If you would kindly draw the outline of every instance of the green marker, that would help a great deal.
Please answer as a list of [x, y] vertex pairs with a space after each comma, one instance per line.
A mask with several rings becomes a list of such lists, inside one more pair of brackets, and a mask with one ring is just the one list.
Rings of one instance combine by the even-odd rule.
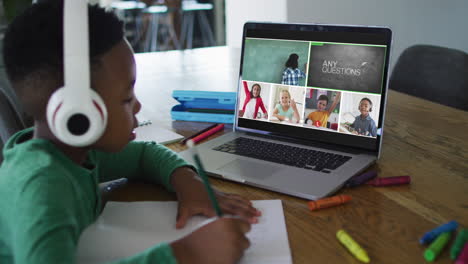
[[435, 260], [435, 259], [439, 254], [442, 250], [449, 240], [451, 236], [451, 232], [443, 232], [435, 239], [425, 251], [424, 253], [424, 257], [427, 261], [431, 262]]
[[460, 253], [463, 248], [464, 244], [468, 241], [468, 229], [462, 229], [458, 234], [455, 241], [452, 246], [450, 250], [450, 257], [452, 260], [456, 260], [456, 259]]

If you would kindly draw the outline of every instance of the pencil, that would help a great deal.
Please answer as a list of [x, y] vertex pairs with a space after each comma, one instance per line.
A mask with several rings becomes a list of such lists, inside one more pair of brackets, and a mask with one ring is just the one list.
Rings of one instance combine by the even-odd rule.
[[209, 130], [217, 126], [219, 124], [216, 124], [212, 125], [192, 135], [188, 137], [181, 141], [183, 142], [180, 143], [184, 144], [189, 140]]
[[209, 182], [200, 159], [194, 143], [191, 139], [187, 143], [188, 147], [192, 149], [193, 153], [193, 158], [198, 171], [199, 176], [201, 177], [207, 191], [209, 198], [216, 213], [218, 217], [221, 217], [223, 213], [222, 214], [221, 208], [220, 208], [213, 190]]

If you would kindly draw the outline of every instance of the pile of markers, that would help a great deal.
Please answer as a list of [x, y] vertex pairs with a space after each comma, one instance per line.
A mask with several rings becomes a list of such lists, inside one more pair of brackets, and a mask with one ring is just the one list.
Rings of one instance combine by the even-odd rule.
[[[383, 186], [391, 186], [396, 185], [409, 184], [411, 180], [410, 176], [400, 176], [380, 178], [376, 178], [378, 172], [374, 171], [371, 171], [355, 176], [348, 180], [345, 186], [350, 187], [355, 187], [361, 185], [366, 184], [378, 187]], [[347, 232], [342, 229], [339, 229], [336, 235], [337, 239], [349, 250], [352, 255], [362, 262], [369, 263], [370, 259], [365, 251]], [[309, 209], [313, 211], [340, 205], [351, 201], [351, 196], [347, 195], [337, 195], [309, 202], [308, 203]], [[468, 264], [468, 262], [457, 262], [457, 264], [465, 263]], [[465, 229], [465, 237], [468, 235]]]
[[[421, 238], [419, 242], [424, 245], [429, 244], [428, 248], [424, 252], [424, 258], [430, 262], [434, 261], [448, 243], [453, 233], [456, 233], [459, 224], [455, 221], [450, 221], [424, 234]], [[455, 260], [455, 264], [468, 264], [468, 229], [461, 229], [458, 233], [455, 240], [450, 249], [450, 259]]]
[[[345, 185], [347, 187], [354, 187], [366, 184], [378, 187], [384, 186], [388, 186], [408, 184], [411, 182], [410, 176], [399, 176], [380, 178], [376, 178], [377, 172], [373, 170], [353, 177], [348, 180]], [[312, 211], [339, 205], [349, 202], [351, 200], [351, 196], [347, 195], [337, 195], [313, 201], [309, 201], [308, 204], [309, 209]]]

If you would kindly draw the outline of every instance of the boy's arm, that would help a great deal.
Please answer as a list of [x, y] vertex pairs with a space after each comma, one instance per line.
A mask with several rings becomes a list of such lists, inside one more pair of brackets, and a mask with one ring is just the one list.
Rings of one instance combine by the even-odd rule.
[[350, 123], [350, 127], [354, 128], [356, 121], [359, 117], [359, 115], [355, 117], [355, 119], [351, 125]]
[[[78, 205], [71, 194], [75, 193], [71, 185], [52, 172], [50, 175], [39, 175], [32, 179], [26, 184], [22, 186], [20, 192], [14, 202], [15, 203], [14, 210], [9, 213], [15, 219], [10, 226], [11, 231], [14, 235], [11, 245], [15, 263], [28, 263], [32, 264], [47, 263], [73, 263], [74, 261], [76, 244], [79, 237], [78, 220], [75, 214], [75, 209], [72, 205]], [[60, 186], [60, 188], [53, 188], [53, 186]]]
[[107, 181], [124, 177], [130, 179], [139, 179], [163, 185], [169, 190], [173, 190], [170, 181], [171, 174], [178, 168], [191, 165], [184, 160], [176, 153], [162, 145], [151, 142], [130, 142], [121, 152], [115, 153], [111, 153], [95, 152], [95, 157], [99, 167], [100, 182]]
[[[60, 263], [75, 263], [77, 246], [83, 228], [95, 219], [95, 206], [87, 207], [95, 204], [95, 194], [76, 189], [67, 177], [66, 172], [49, 170], [46, 176], [40, 174], [21, 187], [21, 192], [15, 200], [15, 211], [11, 212], [15, 225], [10, 227], [14, 235], [12, 247], [15, 263], [41, 264]], [[176, 263], [171, 247], [167, 243], [162, 243], [131, 257], [113, 262], [114, 264], [147, 263]], [[79, 191], [83, 191], [80, 196]]]

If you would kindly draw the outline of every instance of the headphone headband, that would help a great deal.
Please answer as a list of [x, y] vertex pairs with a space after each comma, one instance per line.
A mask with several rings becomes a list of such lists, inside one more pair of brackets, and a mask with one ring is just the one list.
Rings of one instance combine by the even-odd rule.
[[[91, 87], [90, 78], [90, 68], [89, 37], [88, 14], [88, 5], [86, 0], [66, 0], [64, 3], [64, 48], [64, 85], [66, 92], [66, 96], [71, 95], [89, 98], [89, 89], [77, 88], [73, 87]], [[78, 104], [83, 100], [76, 100]]]
[[86, 0], [64, 0], [64, 12], [63, 16], [64, 30], [64, 86], [55, 91], [49, 100], [47, 107], [47, 119], [49, 127], [54, 135], [61, 141], [66, 144], [79, 147], [91, 145], [103, 134], [107, 123], [107, 111], [104, 103], [97, 93], [90, 88], [90, 69], [89, 38], [88, 11], [88, 4]]

